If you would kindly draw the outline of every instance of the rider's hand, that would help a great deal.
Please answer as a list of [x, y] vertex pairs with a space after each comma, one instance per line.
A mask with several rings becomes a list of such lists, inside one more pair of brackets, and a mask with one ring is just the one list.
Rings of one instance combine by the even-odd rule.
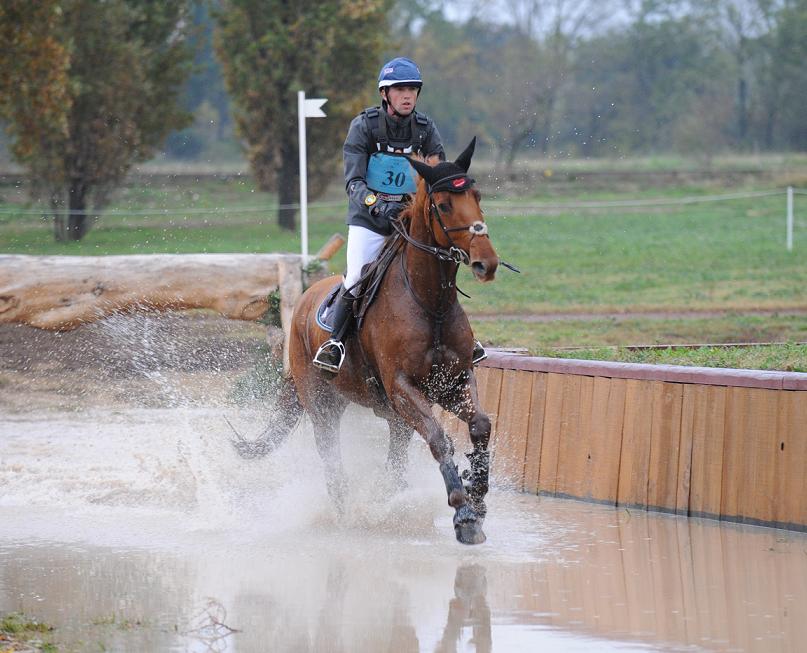
[[402, 203], [391, 201], [380, 201], [369, 210], [373, 216], [373, 217], [380, 218], [387, 220], [392, 220], [396, 218], [402, 209]]

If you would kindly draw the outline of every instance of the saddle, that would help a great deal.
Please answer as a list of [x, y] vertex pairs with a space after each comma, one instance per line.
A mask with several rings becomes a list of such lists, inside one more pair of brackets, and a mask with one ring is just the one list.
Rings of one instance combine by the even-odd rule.
[[[403, 243], [403, 239], [397, 231], [387, 238], [377, 258], [363, 267], [360, 279], [352, 289], [352, 293], [356, 298], [353, 305], [353, 314], [356, 321], [356, 333], [361, 329], [367, 312], [376, 297], [384, 277], [389, 267]], [[341, 288], [341, 284], [336, 284], [332, 290], [325, 296], [316, 312], [316, 319], [318, 326], [328, 333], [333, 332], [333, 326], [330, 320], [332, 314], [329, 310], [336, 298]]]

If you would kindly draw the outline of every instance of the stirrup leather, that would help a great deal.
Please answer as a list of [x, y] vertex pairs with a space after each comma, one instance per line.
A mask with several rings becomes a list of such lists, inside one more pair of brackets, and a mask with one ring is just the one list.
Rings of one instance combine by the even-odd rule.
[[472, 364], [475, 365], [484, 360], [488, 357], [487, 353], [481, 343], [477, 340], [474, 344], [474, 347], [472, 353]]
[[312, 362], [318, 368], [335, 373], [339, 371], [345, 358], [346, 352], [344, 345], [341, 341], [333, 339], [329, 339], [322, 344], [317, 351]]

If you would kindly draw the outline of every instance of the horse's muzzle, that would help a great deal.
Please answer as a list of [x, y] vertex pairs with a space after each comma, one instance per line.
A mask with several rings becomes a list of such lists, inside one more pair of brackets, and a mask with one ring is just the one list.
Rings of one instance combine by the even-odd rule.
[[494, 279], [496, 270], [498, 263], [497, 259], [480, 259], [471, 261], [470, 267], [475, 277], [482, 282], [487, 282]]

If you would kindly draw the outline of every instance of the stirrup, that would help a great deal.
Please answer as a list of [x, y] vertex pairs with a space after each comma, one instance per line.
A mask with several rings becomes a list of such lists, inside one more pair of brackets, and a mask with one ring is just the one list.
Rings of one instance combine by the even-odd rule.
[[322, 344], [317, 351], [312, 362], [318, 368], [334, 373], [338, 373], [345, 358], [346, 351], [343, 343], [338, 340], [333, 339], [329, 339]]
[[472, 364], [476, 365], [487, 358], [488, 356], [484, 348], [480, 342], [476, 339], [472, 353]]

